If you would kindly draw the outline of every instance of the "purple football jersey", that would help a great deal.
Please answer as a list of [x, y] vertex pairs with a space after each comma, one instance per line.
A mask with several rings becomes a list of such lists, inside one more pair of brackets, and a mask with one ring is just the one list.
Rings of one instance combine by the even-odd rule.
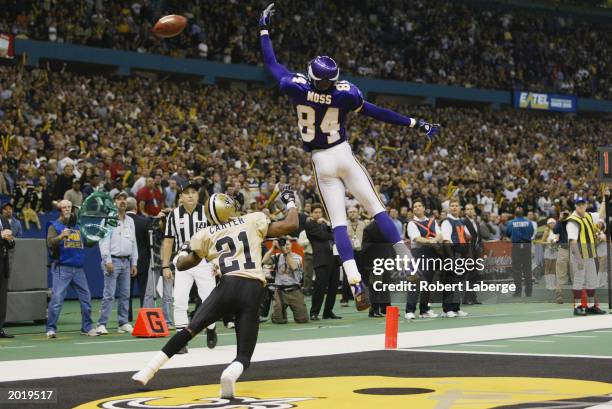
[[351, 111], [359, 110], [363, 104], [364, 99], [360, 91], [355, 85], [345, 81], [339, 81], [329, 91], [321, 92], [315, 89], [304, 75], [300, 73], [284, 76], [280, 82], [280, 91], [289, 96], [297, 112], [299, 133], [302, 138], [305, 150], [310, 151], [316, 149], [326, 149], [339, 144], [347, 140], [345, 125], [347, 113]]

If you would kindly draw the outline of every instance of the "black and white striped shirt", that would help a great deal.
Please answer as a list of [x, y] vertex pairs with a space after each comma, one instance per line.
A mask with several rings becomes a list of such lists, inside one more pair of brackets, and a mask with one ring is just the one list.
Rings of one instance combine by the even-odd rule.
[[182, 205], [174, 209], [167, 217], [165, 233], [165, 238], [174, 238], [174, 244], [173, 253], [177, 252], [184, 242], [190, 241], [192, 236], [198, 231], [206, 227], [208, 224], [203, 205], [197, 204], [193, 212], [190, 215]]

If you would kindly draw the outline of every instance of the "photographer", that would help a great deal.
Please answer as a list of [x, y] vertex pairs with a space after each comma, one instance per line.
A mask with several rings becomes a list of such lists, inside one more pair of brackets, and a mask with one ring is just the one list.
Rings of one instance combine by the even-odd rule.
[[[295, 323], [304, 323], [308, 322], [308, 315], [302, 290], [300, 286], [302, 275], [302, 261], [299, 255], [291, 251], [291, 241], [283, 238], [274, 241], [272, 247], [267, 251], [262, 260], [262, 264], [272, 263], [274, 267], [275, 283], [276, 289], [274, 299], [274, 304], [272, 316], [272, 322], [278, 324], [285, 324], [288, 322], [286, 312], [287, 305], [292, 309]], [[275, 250], [279, 250], [280, 254], [273, 254]]]
[[562, 285], [568, 284], [568, 277], [570, 272], [569, 267], [569, 255], [568, 238], [566, 228], [568, 219], [570, 215], [569, 211], [565, 210], [561, 212], [560, 218], [553, 227], [553, 233], [558, 235], [558, 249], [555, 267], [556, 279], [556, 301], [559, 305], [563, 303], [563, 296]]

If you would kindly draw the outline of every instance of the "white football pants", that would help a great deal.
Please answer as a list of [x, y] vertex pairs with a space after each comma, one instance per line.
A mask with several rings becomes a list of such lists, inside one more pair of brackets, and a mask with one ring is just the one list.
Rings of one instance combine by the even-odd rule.
[[345, 203], [345, 194], [346, 188], [367, 211], [371, 217], [385, 210], [383, 203], [375, 191], [373, 183], [364, 166], [360, 164], [353, 154], [347, 141], [330, 148], [322, 150], [316, 150], [312, 152], [312, 160], [315, 179], [324, 206], [333, 227], [348, 225]]

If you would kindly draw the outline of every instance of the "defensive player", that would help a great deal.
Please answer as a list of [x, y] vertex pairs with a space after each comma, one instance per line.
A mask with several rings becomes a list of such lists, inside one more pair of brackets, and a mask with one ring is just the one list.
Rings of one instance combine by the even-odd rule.
[[417, 128], [432, 138], [439, 130], [439, 125], [404, 116], [390, 110], [379, 107], [365, 100], [357, 87], [346, 81], [339, 81], [339, 68], [333, 59], [327, 56], [317, 56], [308, 64], [308, 76], [298, 73], [293, 73], [277, 62], [269, 36], [268, 28], [273, 11], [273, 2], [262, 12], [259, 22], [261, 28], [260, 39], [265, 65], [279, 85], [281, 92], [289, 96], [296, 108], [299, 131], [306, 151], [312, 151], [312, 162], [317, 186], [324, 206], [332, 224], [334, 239], [348, 280], [354, 293], [362, 288], [356, 285], [361, 281], [347, 229], [347, 220], [344, 197], [346, 187], [374, 218], [387, 241], [393, 244], [397, 255], [412, 257], [374, 189], [370, 176], [354, 156], [348, 143], [345, 127], [346, 115], [352, 111], [389, 123]]
[[203, 329], [223, 316], [229, 314], [236, 316], [235, 326], [237, 341], [237, 357], [221, 374], [221, 398], [234, 398], [235, 381], [249, 365], [256, 344], [259, 325], [259, 306], [266, 281], [262, 268], [262, 259], [261, 248], [264, 237], [278, 237], [294, 232], [298, 227], [298, 217], [294, 192], [285, 188], [279, 196], [286, 207], [286, 216], [284, 220], [271, 223], [262, 211], [239, 216], [234, 200], [225, 194], [219, 193], [213, 194], [205, 204], [206, 215], [213, 224], [196, 233], [189, 243], [185, 243], [176, 259], [176, 267], [182, 271], [197, 265], [204, 259], [214, 264], [222, 275], [219, 284], [200, 306], [190, 324], [185, 329], [176, 333], [148, 364], [145, 368], [133, 375], [132, 379], [144, 386], [169, 358], [175, 354]]

